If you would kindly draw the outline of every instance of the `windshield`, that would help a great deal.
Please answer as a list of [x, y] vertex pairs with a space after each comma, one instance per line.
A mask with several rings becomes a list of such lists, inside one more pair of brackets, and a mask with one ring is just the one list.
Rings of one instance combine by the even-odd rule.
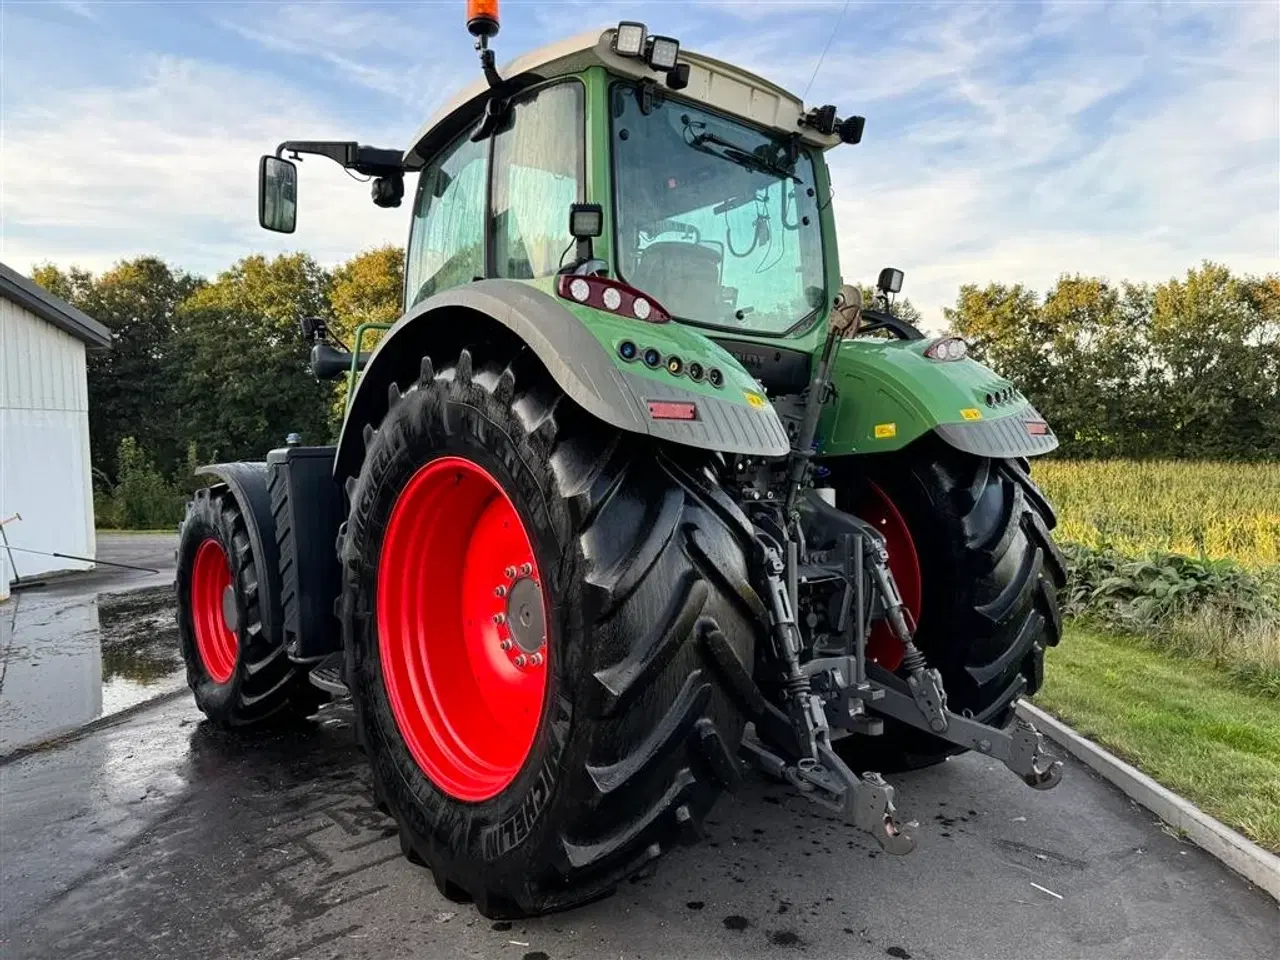
[[802, 148], [792, 163], [785, 143], [749, 126], [673, 100], [654, 101], [648, 113], [643, 112], [634, 86], [619, 83], [612, 89], [612, 123], [618, 268], [621, 278], [656, 298], [673, 316], [699, 324], [754, 333], [783, 334], [809, 317], [825, 300], [824, 270], [813, 162]]

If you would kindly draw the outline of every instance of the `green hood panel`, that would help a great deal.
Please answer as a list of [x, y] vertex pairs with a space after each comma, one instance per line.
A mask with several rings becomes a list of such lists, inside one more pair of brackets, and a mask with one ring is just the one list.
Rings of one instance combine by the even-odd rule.
[[[989, 432], [988, 423], [1011, 418], [1040, 420], [1040, 416], [1012, 383], [971, 359], [940, 362], [924, 357], [924, 350], [933, 340], [873, 340], [869, 338], [843, 341], [832, 365], [832, 378], [837, 394], [820, 419], [818, 435], [822, 455], [887, 452], [902, 449], [925, 433], [945, 425], [954, 425], [941, 431], [947, 438]], [[1026, 454], [1043, 452], [1044, 438], [1028, 438]], [[1025, 433], [1025, 429], [999, 431], [1006, 436]]]

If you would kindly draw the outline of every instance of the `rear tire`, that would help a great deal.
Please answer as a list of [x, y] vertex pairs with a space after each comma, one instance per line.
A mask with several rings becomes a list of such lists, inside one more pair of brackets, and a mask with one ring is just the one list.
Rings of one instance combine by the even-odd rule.
[[[1016, 698], [1033, 693], [1042, 685], [1044, 649], [1060, 642], [1061, 622], [1057, 593], [1065, 583], [1065, 561], [1049, 534], [1057, 522], [1051, 506], [1030, 477], [1028, 462], [975, 457], [927, 441], [899, 454], [863, 458], [836, 484], [839, 507], [855, 513], [864, 496], [857, 473], [883, 491], [904, 519], [918, 558], [921, 602], [915, 643], [942, 675], [950, 710], [999, 727], [1009, 721]], [[840, 753], [858, 769], [901, 770], [929, 766], [964, 750], [921, 730], [887, 719], [881, 737], [852, 736], [836, 742]]]
[[[344, 572], [342, 620], [357, 730], [372, 764], [376, 797], [398, 822], [404, 855], [432, 869], [438, 889], [451, 900], [472, 900], [487, 918], [516, 918], [558, 911], [600, 898], [673, 844], [693, 840], [719, 792], [741, 776], [736, 755], [745, 721], [710, 666], [701, 638], [712, 624], [723, 630], [743, 664], [750, 665], [763, 608], [748, 584], [740, 514], [710, 479], [703, 455], [677, 463], [666, 450], [593, 420], [564, 397], [527, 351], [474, 364], [466, 350], [437, 373], [425, 359], [420, 378], [402, 395], [393, 385], [386, 419], [365, 431], [367, 450], [361, 476], [347, 484], [352, 508], [339, 540]], [[523, 738], [525, 729], [483, 694], [491, 666], [495, 638], [484, 602], [457, 607], [443, 589], [430, 609], [404, 606], [424, 590], [379, 591], [381, 577], [407, 584], [404, 560], [393, 570], [379, 570], [383, 557], [404, 558], [394, 512], [403, 495], [440, 463], [473, 479], [483, 473], [505, 497], [525, 535], [545, 614], [545, 658], [527, 752], [493, 753], [485, 726]], [[459, 686], [474, 683], [480, 695], [459, 705], [455, 690], [416, 697], [424, 716], [447, 721], [448, 750], [468, 761], [452, 767], [401, 722], [408, 701], [397, 693], [398, 660], [420, 663], [429, 682], [431, 658], [451, 656]], [[478, 509], [474, 531], [482, 529], [487, 506], [469, 507], [466, 494], [455, 494], [444, 508], [419, 499], [419, 512], [443, 511], [415, 525], [425, 566], [454, 551], [454, 568], [494, 566], [472, 540], [456, 548], [457, 513]], [[473, 758], [507, 769], [482, 788]], [[469, 659], [450, 655], [465, 636]], [[435, 615], [429, 633], [395, 624], [427, 624]], [[447, 584], [448, 563], [436, 568]]]
[[309, 684], [304, 668], [290, 660], [280, 638], [266, 631], [261, 610], [273, 580], [259, 568], [241, 509], [225, 484], [197, 490], [181, 525], [177, 553], [177, 620], [188, 682], [200, 710], [218, 727], [235, 728], [310, 715], [327, 697]]

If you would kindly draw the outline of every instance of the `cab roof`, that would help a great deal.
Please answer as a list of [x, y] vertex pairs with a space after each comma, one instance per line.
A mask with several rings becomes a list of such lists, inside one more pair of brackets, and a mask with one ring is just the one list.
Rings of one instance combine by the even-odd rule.
[[[783, 134], [798, 134], [803, 142], [824, 150], [840, 143], [838, 135], [824, 135], [809, 127], [801, 127], [798, 122], [805, 112], [801, 99], [769, 81], [730, 64], [680, 48], [679, 61], [690, 66], [689, 84], [675, 95]], [[661, 82], [662, 77], [639, 59], [620, 56], [612, 50], [616, 27], [594, 29], [542, 47], [499, 67], [499, 73], [506, 81], [525, 86], [599, 65], [618, 75]], [[433, 152], [477, 117], [491, 89], [482, 75], [453, 98], [419, 129], [403, 159], [408, 169], [420, 169]]]

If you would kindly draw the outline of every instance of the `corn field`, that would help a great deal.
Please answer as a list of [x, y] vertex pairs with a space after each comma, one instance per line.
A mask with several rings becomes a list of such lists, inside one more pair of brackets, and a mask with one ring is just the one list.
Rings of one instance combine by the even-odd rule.
[[1047, 459], [1033, 462], [1033, 475], [1056, 507], [1059, 523], [1054, 535], [1066, 552], [1070, 576], [1063, 598], [1064, 611], [1178, 656], [1205, 660], [1225, 668], [1250, 689], [1280, 698], [1280, 463], [1077, 461]]
[[1032, 461], [1033, 476], [1044, 489], [1058, 513], [1059, 525], [1054, 535], [1062, 541], [1136, 554], [1157, 550], [1218, 559], [1232, 559], [1245, 566], [1257, 568], [1280, 565], [1280, 463], [1240, 463], [1177, 461], [1078, 461], [1047, 459]]

